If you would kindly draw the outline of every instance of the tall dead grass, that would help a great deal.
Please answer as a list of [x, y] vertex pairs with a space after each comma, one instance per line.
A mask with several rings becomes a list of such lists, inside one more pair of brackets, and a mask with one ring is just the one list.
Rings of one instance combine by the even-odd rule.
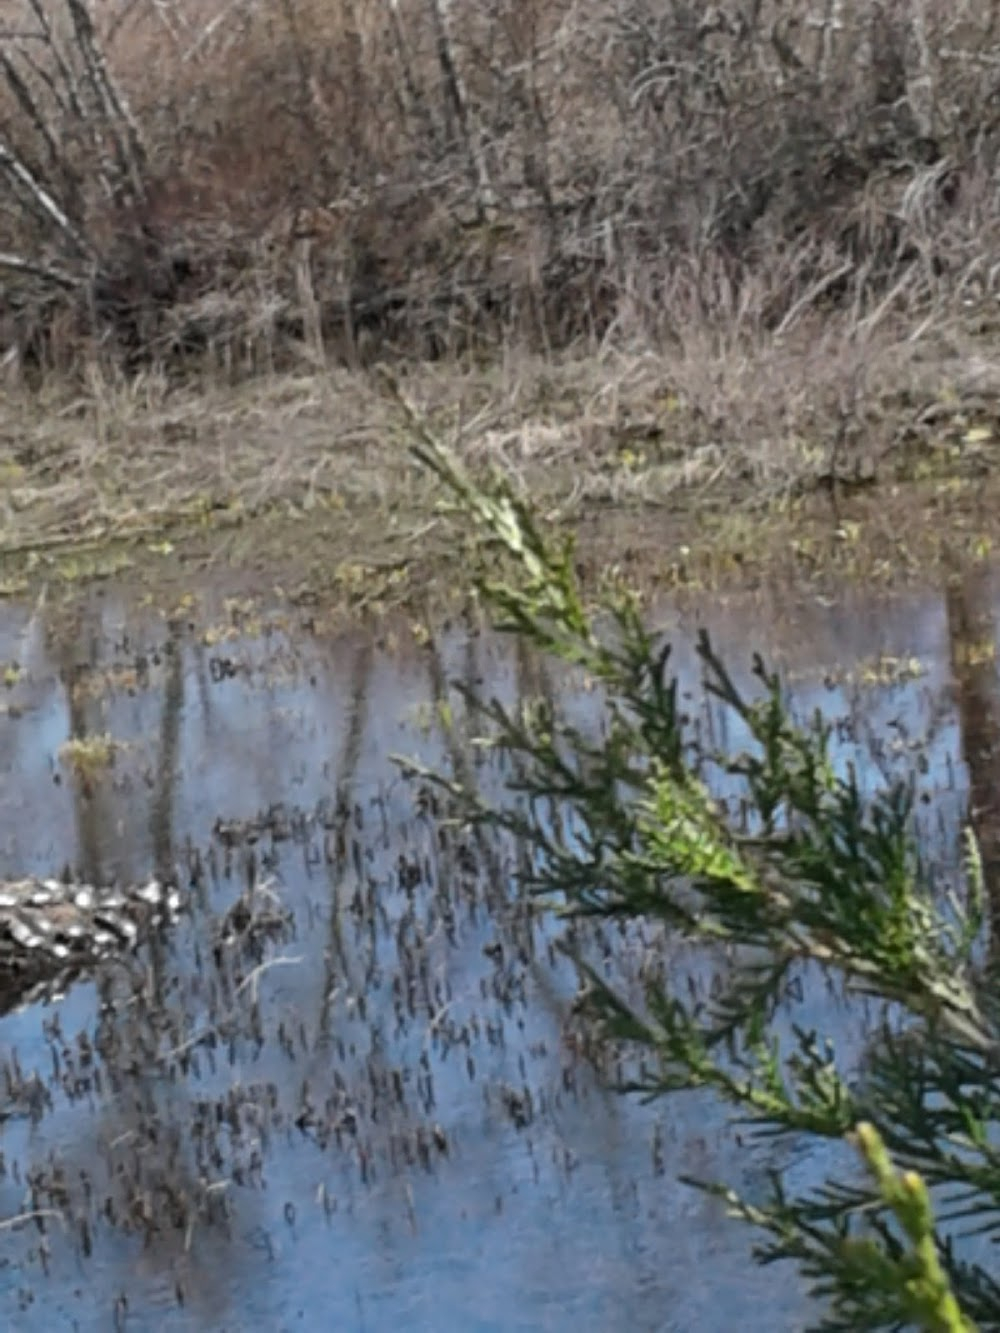
[[829, 0], [589, 0], [248, 0], [9, 0], [0, 32], [0, 348], [9, 370], [100, 363], [220, 371], [233, 376], [297, 364], [361, 364], [375, 356], [453, 357], [501, 341], [552, 349], [585, 338], [602, 345], [641, 334], [690, 357], [691, 340], [788, 339], [815, 316], [847, 316], [856, 358], [877, 328], [988, 319], [1000, 269], [1000, 202], [994, 182], [1000, 131], [1000, 10], [971, 0], [876, 0], [862, 7]]

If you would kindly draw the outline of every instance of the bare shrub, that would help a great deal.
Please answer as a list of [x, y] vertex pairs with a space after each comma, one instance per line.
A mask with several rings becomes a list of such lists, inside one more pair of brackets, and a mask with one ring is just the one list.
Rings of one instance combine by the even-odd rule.
[[485, 0], [477, 6], [422, 0], [10, 0], [0, 35], [0, 336], [26, 360], [212, 365], [234, 374], [301, 360], [362, 362], [374, 354], [445, 355], [511, 337], [545, 348], [637, 326], [658, 339], [675, 337], [693, 302], [708, 321], [728, 322], [743, 299], [770, 330], [788, 329], [812, 309], [849, 309], [859, 318], [979, 302], [994, 288], [998, 206], [992, 181], [1000, 124], [1000, 36], [995, 6], [939, 0], [877, 0], [860, 7], [833, 0], [726, 0], [712, 6], [681, 0]]

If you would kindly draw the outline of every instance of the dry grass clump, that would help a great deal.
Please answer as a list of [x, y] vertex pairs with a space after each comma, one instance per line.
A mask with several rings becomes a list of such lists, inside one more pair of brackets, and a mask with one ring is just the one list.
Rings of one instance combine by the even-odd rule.
[[382, 355], [445, 356], [510, 341], [549, 350], [579, 341], [643, 335], [667, 346], [692, 337], [733, 337], [733, 317], [787, 334], [814, 310], [864, 320], [954, 318], [993, 294], [1000, 210], [992, 178], [997, 154], [1000, 44], [995, 7], [964, 0], [879, 0], [863, 7], [801, 0], [725, 0], [709, 8], [683, 0], [491, 0], [474, 6], [428, 0], [10, 0], [0, 30], [0, 348], [11, 372], [33, 365], [208, 368], [234, 375], [335, 361], [352, 366]]
[[[843, 494], [876, 479], [976, 475], [1000, 442], [1000, 357], [958, 319], [911, 327], [888, 318], [866, 322], [851, 311], [804, 311], [781, 330], [767, 329], [759, 304], [742, 304], [717, 328], [683, 305], [678, 336], [657, 346], [640, 337], [608, 336], [600, 345], [538, 355], [511, 347], [481, 366], [440, 360], [400, 371], [407, 399], [476, 466], [500, 465], [544, 511], [570, 523], [608, 502], [627, 507], [688, 507], [692, 493], [769, 506], [827, 486]], [[0, 556], [29, 560], [121, 540], [166, 552], [175, 535], [201, 531], [259, 532], [263, 522], [314, 519], [370, 553], [384, 538], [433, 520], [438, 490], [408, 464], [396, 412], [376, 377], [339, 367], [255, 378], [231, 386], [219, 378], [180, 386], [161, 369], [126, 375], [93, 368], [78, 390], [52, 376], [41, 390], [0, 396]]]

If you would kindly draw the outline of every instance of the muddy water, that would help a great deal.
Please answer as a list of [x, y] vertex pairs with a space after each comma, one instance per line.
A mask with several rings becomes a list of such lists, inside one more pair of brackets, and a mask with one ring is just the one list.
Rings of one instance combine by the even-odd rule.
[[[696, 1097], [648, 1106], [614, 1095], [582, 1056], [570, 1010], [576, 979], [555, 946], [564, 925], [537, 918], [515, 888], [507, 855], [445, 825], [422, 783], [402, 777], [391, 756], [402, 753], [442, 766], [456, 750], [439, 724], [450, 678], [474, 681], [505, 698], [559, 694], [586, 726], [599, 722], [595, 696], [509, 645], [454, 628], [422, 647], [405, 630], [322, 637], [301, 616], [267, 619], [250, 607], [213, 597], [169, 621], [106, 593], [81, 604], [72, 624], [50, 625], [44, 607], [0, 612], [0, 665], [10, 668], [0, 705], [0, 875], [71, 870], [90, 879], [128, 879], [175, 867], [191, 890], [187, 914], [164, 938], [55, 999], [0, 1018], [0, 1321], [17, 1329], [704, 1329], [800, 1327], [809, 1305], [792, 1269], [754, 1267], [748, 1234], [712, 1200], [675, 1182], [677, 1172], [729, 1179], [751, 1193], [774, 1167], [796, 1188], [850, 1167], [834, 1150], [806, 1153], [787, 1146], [747, 1155], [715, 1106]], [[833, 606], [783, 597], [714, 608], [703, 618], [662, 613], [698, 723], [726, 741], [718, 718], [698, 710], [696, 672], [683, 638], [704, 618], [734, 664], [760, 649], [786, 668], [798, 707], [839, 719], [837, 757], [870, 777], [919, 762], [926, 797], [920, 828], [927, 855], [951, 863], [970, 788], [986, 792], [993, 710], [992, 581], [978, 574], [951, 588], [873, 605], [858, 596]], [[671, 942], [627, 932], [587, 940], [625, 974], [645, 948], [710, 984], [713, 961], [671, 955]], [[858, 1016], [820, 986], [806, 986], [790, 1017], [839, 1035], [849, 1054], [862, 1048]], [[107, 771], [75, 773], [61, 749], [67, 739], [108, 734], [118, 747]], [[486, 788], [501, 781], [494, 765], [472, 759]]]

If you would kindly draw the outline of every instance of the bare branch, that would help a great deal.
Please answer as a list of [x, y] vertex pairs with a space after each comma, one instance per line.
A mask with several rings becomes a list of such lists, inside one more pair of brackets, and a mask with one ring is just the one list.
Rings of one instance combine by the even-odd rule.
[[39, 182], [28, 168], [4, 143], [0, 141], [0, 168], [6, 171], [26, 192], [38, 213], [53, 222], [64, 237], [68, 240], [79, 255], [92, 258], [94, 252], [85, 237], [73, 223], [48, 190]]
[[82, 0], [65, 0], [74, 26], [79, 48], [88, 67], [89, 76], [107, 117], [108, 127], [116, 141], [121, 164], [129, 177], [137, 200], [145, 197], [146, 155], [141, 133], [125, 97], [112, 79], [102, 52], [98, 46], [90, 14]]
[[72, 275], [58, 268], [13, 253], [0, 251], [0, 267], [26, 275], [38, 278], [67, 290], [74, 290], [83, 286], [83, 279]]
[[457, 59], [451, 32], [451, 0], [429, 0], [437, 39], [438, 56], [447, 93], [460, 128], [469, 160], [470, 174], [475, 191], [478, 211], [483, 218], [492, 216], [496, 210], [496, 201], [480, 133], [472, 120], [466, 87]]
[[59, 169], [63, 164], [53, 136], [31, 93], [16, 67], [4, 52], [0, 50], [0, 64], [15, 98], [44, 145], [50, 165]]

